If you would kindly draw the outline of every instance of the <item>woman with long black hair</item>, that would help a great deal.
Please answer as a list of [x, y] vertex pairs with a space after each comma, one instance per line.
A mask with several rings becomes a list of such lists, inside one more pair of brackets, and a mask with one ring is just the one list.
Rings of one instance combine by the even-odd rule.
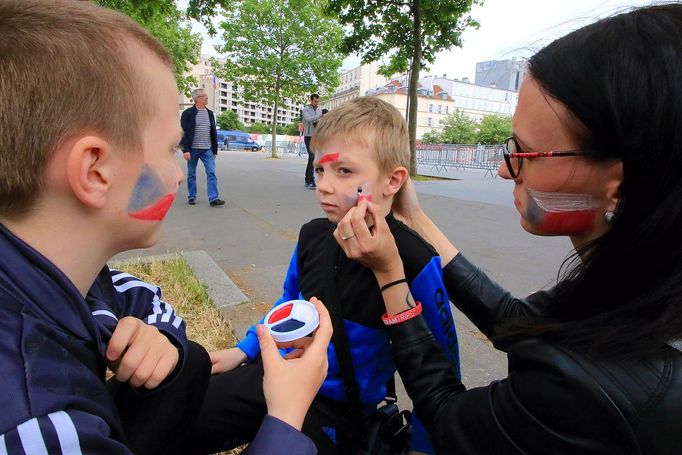
[[[522, 299], [513, 297], [467, 260], [422, 211], [410, 184], [393, 211], [436, 247], [442, 257], [444, 280], [452, 301], [491, 339], [497, 348], [508, 353], [509, 377], [487, 386], [466, 390], [433, 340], [404, 281], [403, 265], [387, 226], [372, 204], [363, 201], [337, 225], [337, 240], [348, 256], [371, 267], [383, 292], [397, 364], [419, 418], [427, 426], [439, 453], [470, 454], [682, 453], [682, 344], [677, 341], [682, 335], [682, 4], [668, 4], [643, 8], [595, 22], [551, 43], [530, 59], [513, 122], [513, 137], [506, 140], [499, 176], [514, 180], [514, 199], [524, 230], [537, 235], [568, 235], [576, 251], [556, 287]], [[365, 220], [368, 211], [375, 224], [369, 229]]]

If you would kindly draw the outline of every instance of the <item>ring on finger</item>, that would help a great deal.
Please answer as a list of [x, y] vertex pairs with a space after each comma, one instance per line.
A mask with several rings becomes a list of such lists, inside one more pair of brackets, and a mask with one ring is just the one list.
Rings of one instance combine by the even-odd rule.
[[348, 240], [354, 237], [355, 235], [354, 233], [349, 236], [341, 236], [341, 239], [345, 241], [346, 240]]

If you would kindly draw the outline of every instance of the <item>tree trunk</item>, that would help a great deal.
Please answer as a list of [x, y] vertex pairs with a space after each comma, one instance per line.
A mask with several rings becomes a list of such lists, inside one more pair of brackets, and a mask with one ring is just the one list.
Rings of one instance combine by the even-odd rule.
[[276, 140], [278, 121], [278, 109], [280, 94], [280, 74], [278, 74], [276, 79], [275, 86], [275, 94], [273, 118], [272, 129], [272, 139], [271, 158], [277, 158], [277, 151]]
[[271, 158], [277, 158], [276, 146], [277, 124], [277, 114], [279, 97], [277, 94], [275, 98], [274, 107], [272, 129], [272, 139]]
[[413, 21], [413, 56], [410, 71], [410, 75], [408, 91], [409, 100], [408, 123], [408, 127], [410, 150], [410, 167], [409, 171], [412, 176], [416, 175], [416, 135], [418, 106], [417, 89], [422, 55], [421, 46], [421, 0], [413, 0], [412, 5]]

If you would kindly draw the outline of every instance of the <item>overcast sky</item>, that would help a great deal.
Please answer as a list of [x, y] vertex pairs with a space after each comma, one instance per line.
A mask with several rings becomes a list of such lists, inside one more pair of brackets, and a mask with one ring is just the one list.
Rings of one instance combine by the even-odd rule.
[[[506, 59], [515, 56], [527, 56], [551, 41], [575, 29], [601, 18], [638, 6], [642, 6], [658, 2], [649, 0], [485, 0], [485, 5], [473, 7], [472, 16], [482, 24], [478, 30], [467, 30], [463, 35], [463, 47], [441, 53], [430, 70], [421, 74], [446, 74], [450, 78], [469, 77], [473, 82], [475, 73], [475, 63], [481, 61]], [[218, 55], [211, 47], [218, 41], [205, 37], [201, 52], [213, 55]], [[351, 56], [344, 61], [343, 69], [351, 69], [359, 64], [359, 58]], [[203, 27], [195, 23], [195, 30], [201, 32]]]

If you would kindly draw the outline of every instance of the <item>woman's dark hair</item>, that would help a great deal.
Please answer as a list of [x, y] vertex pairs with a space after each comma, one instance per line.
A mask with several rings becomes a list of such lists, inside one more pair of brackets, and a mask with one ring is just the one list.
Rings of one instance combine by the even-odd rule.
[[602, 20], [554, 41], [529, 60], [529, 72], [546, 95], [564, 104], [582, 126], [579, 136], [588, 159], [599, 161], [622, 160], [623, 180], [619, 190], [620, 199], [611, 230], [578, 252], [556, 291], [556, 301], [549, 319], [524, 322], [525, 332], [552, 337], [567, 346], [586, 350], [591, 353], [616, 353], [640, 355], [664, 348], [667, 342], [682, 335], [682, 4], [666, 4], [639, 9]]

